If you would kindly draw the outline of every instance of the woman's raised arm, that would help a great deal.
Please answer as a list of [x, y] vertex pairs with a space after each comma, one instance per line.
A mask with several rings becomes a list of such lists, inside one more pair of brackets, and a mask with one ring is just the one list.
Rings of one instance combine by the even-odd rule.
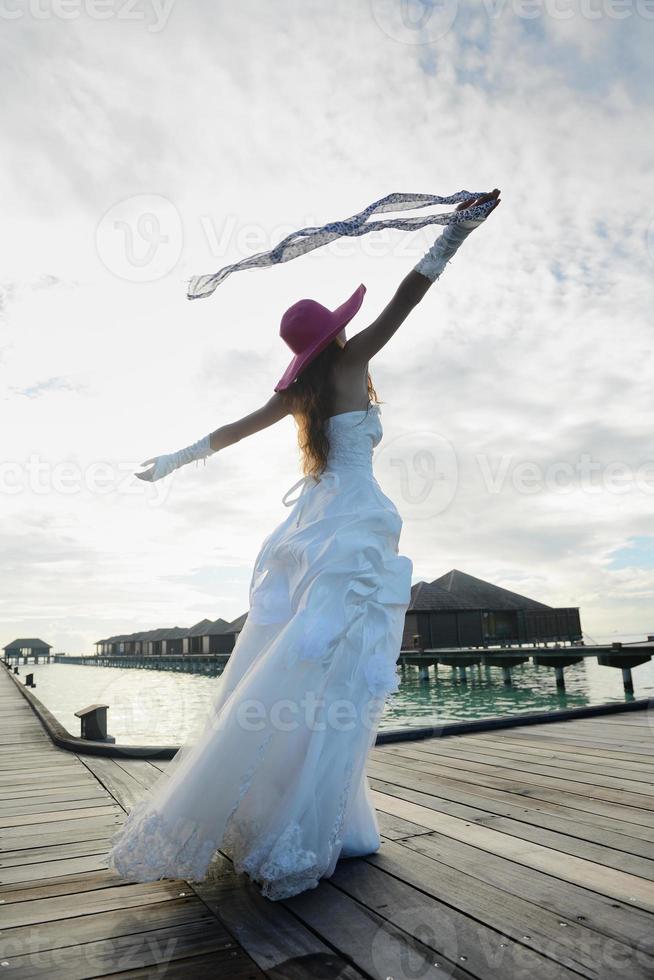
[[496, 188], [491, 194], [462, 202], [456, 207], [457, 211], [489, 204], [481, 220], [465, 221], [448, 225], [419, 263], [404, 278], [391, 300], [374, 322], [347, 341], [345, 350], [350, 358], [366, 363], [384, 347], [441, 273], [444, 267], [470, 232], [484, 221], [487, 216], [500, 202], [500, 191]]

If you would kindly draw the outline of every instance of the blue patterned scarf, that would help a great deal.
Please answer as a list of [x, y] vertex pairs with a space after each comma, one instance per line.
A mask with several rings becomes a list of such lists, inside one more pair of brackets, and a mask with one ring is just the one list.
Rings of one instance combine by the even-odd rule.
[[187, 295], [188, 299], [207, 298], [232, 272], [246, 269], [267, 267], [288, 261], [344, 236], [353, 237], [388, 228], [411, 231], [433, 224], [446, 225], [462, 221], [483, 219], [493, 205], [493, 201], [463, 210], [425, 216], [400, 217], [373, 221], [367, 221], [370, 216], [391, 211], [409, 210], [439, 204], [451, 205], [470, 199], [477, 199], [487, 192], [470, 192], [464, 190], [446, 197], [422, 194], [394, 193], [374, 202], [359, 213], [347, 219], [332, 222], [319, 227], [309, 227], [293, 232], [285, 238], [272, 250], [259, 253], [222, 268], [217, 273], [195, 276], [189, 280]]

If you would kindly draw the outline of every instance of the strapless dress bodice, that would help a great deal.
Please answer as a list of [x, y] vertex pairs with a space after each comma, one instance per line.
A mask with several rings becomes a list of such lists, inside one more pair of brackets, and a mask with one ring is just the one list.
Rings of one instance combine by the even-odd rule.
[[350, 411], [330, 416], [326, 421], [326, 429], [330, 444], [326, 465], [328, 469], [359, 467], [372, 471], [373, 450], [380, 442], [383, 434], [381, 422], [379, 405], [370, 403], [368, 409]]
[[[283, 494], [282, 503], [288, 507], [293, 506], [308, 488], [320, 483], [325, 487], [329, 485], [336, 491], [340, 483], [339, 476], [347, 474], [373, 475], [373, 450], [381, 440], [383, 433], [380, 415], [380, 405], [370, 402], [368, 409], [356, 410], [337, 414], [326, 418], [326, 430], [330, 444], [325, 468], [322, 473], [319, 480], [310, 475], [302, 477]], [[290, 496], [299, 489], [300, 493], [295, 497]]]

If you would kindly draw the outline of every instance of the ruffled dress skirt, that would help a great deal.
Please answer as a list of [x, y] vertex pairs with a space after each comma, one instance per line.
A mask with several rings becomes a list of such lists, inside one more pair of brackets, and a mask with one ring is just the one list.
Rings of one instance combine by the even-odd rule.
[[397, 552], [402, 521], [392, 501], [382, 491], [372, 472], [372, 451], [382, 437], [378, 405], [368, 410], [331, 416], [328, 466], [319, 479], [303, 478], [301, 492], [288, 516], [262, 543], [250, 581], [250, 611], [224, 670], [216, 681], [217, 693], [199, 734], [179, 750], [144, 798], [137, 802], [112, 838], [107, 865], [126, 880], [143, 882], [163, 878], [203, 881], [216, 850], [231, 858], [237, 871], [247, 874], [270, 900], [282, 899], [316, 886], [321, 878], [331, 876], [338, 859], [374, 853], [380, 846], [379, 828], [364, 767], [388, 695], [398, 690], [397, 661], [410, 594], [412, 562]]

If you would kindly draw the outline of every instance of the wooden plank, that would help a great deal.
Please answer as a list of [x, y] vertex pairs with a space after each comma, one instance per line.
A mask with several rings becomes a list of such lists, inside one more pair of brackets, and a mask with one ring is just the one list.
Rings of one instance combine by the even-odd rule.
[[442, 953], [452, 962], [463, 962], [473, 975], [491, 979], [540, 977], [575, 978], [593, 968], [591, 958], [580, 955], [579, 940], [583, 931], [576, 922], [569, 922], [570, 929], [562, 932], [560, 917], [446, 866], [439, 867], [394, 843], [373, 860], [340, 862], [332, 880], [337, 887], [432, 948], [436, 957]]
[[133, 807], [135, 803], [147, 795], [147, 791], [143, 784], [138, 780], [114, 759], [105, 757], [85, 755], [79, 757], [88, 769], [90, 774], [94, 775], [102, 784], [120, 803], [124, 807], [129, 810]]
[[[592, 717], [580, 719], [566, 719], [560, 723], [562, 730], [567, 731], [581, 730], [588, 731], [597, 731], [602, 734], [613, 730], [617, 735], [622, 733], [629, 736], [636, 736], [640, 733], [645, 734], [651, 734], [647, 717], [648, 712], [643, 709], [642, 716], [633, 716], [629, 718], [625, 715], [609, 715]], [[549, 726], [545, 724], [538, 724], [531, 727], [540, 731]]]
[[64, 929], [60, 921], [42, 922], [36, 930], [32, 925], [15, 927], [11, 933], [12, 947], [16, 948], [30, 941], [30, 949], [36, 953], [58, 949], [70, 945], [71, 936], [75, 937], [76, 944], [92, 942], [130, 934], [139, 934], [156, 929], [192, 923], [201, 923], [210, 928], [216, 925], [216, 933], [223, 940], [231, 941], [229, 935], [198, 898], [193, 895], [155, 905], [136, 906], [127, 910], [120, 908], [100, 913], [82, 914], [68, 920]]
[[[541, 765], [536, 760], [526, 762], [498, 757], [480, 757], [464, 751], [453, 755], [447, 755], [419, 748], [389, 746], [389, 752], [383, 755], [385, 761], [398, 760], [397, 765], [405, 764], [419, 771], [424, 763], [428, 767], [434, 765], [442, 767], [454, 777], [461, 772], [495, 775], [509, 778], [536, 775], [557, 779], [564, 778], [567, 782], [579, 784], [578, 792], [597, 786], [618, 791], [632, 792], [651, 797], [654, 803], [654, 788], [646, 778], [640, 781], [594, 772], [550, 765]], [[372, 755], [372, 759], [382, 759], [378, 752]], [[432, 771], [430, 767], [425, 771]]]
[[28, 826], [33, 827], [59, 821], [63, 819], [67, 820], [76, 819], [82, 817], [86, 819], [97, 816], [106, 816], [121, 817], [125, 815], [121, 807], [106, 800], [103, 804], [85, 808], [68, 806], [65, 810], [46, 810], [41, 812], [23, 813], [16, 815], [0, 814], [0, 830], [7, 828]]
[[[565, 778], [554, 775], [542, 775], [538, 773], [535, 766], [531, 771], [519, 773], [520, 785], [560, 789], [571, 795], [591, 796], [596, 799], [650, 811], [654, 823], [654, 795], [640, 791], [636, 792], [626, 789], [621, 792], [617, 787], [607, 787], [597, 783]], [[517, 778], [514, 770], [497, 766], [490, 768], [479, 763], [470, 763], [463, 760], [459, 767], [454, 769], [457, 780], [494, 786], [498, 788], [516, 786]], [[453, 768], [436, 761], [432, 762], [421, 759], [416, 761], [403, 756], [394, 764], [393, 753], [388, 753], [385, 760], [385, 765], [396, 765], [400, 768], [437, 776], [452, 776]]]
[[73, 893], [81, 894], [108, 887], [115, 887], [121, 884], [126, 884], [116, 875], [105, 868], [99, 871], [90, 872], [82, 876], [78, 875], [60, 875], [55, 878], [32, 882], [26, 885], [20, 883], [7, 886], [1, 890], [6, 901], [14, 903], [31, 902], [40, 899], [69, 895]]
[[[61, 774], [57, 772], [51, 773], [47, 778], [47, 783], [49, 787], [82, 786], [94, 786], [94, 781], [90, 775], [77, 770], [68, 772], [64, 770]], [[23, 787], [30, 789], [38, 789], [45, 781], [43, 777], [27, 772], [14, 774], [7, 780], [0, 780], [0, 792], [3, 792], [5, 787], [19, 789]]]
[[[236, 954], [233, 949], [176, 960], [166, 964], [161, 964], [154, 968], [149, 966], [141, 969], [122, 971], [110, 975], [117, 980], [136, 980], [141, 977], [147, 980], [214, 980], [225, 977], [231, 980], [262, 980], [266, 975], [260, 972], [245, 953]], [[342, 973], [321, 973], [319, 963], [311, 960], [301, 972], [291, 972], [279, 974], [280, 980], [314, 980], [321, 977], [335, 977], [345, 980], [346, 975]], [[347, 976], [355, 977], [354, 973]]]
[[[533, 886], [529, 889], [523, 886], [521, 896], [517, 897], [511, 888], [515, 865], [505, 859], [501, 876], [496, 875], [493, 884], [474, 874], [475, 864], [485, 870], [485, 857], [474, 846], [467, 849], [477, 855], [465, 872], [455, 861], [440, 861], [431, 855], [431, 837], [421, 837], [406, 843], [389, 844], [383, 853], [366, 858], [366, 862], [440, 900], [454, 910], [463, 908], [472, 922], [482, 924], [514, 943], [526, 946], [528, 950], [515, 949], [515, 959], [524, 972], [513, 973], [496, 939], [489, 940], [478, 931], [478, 941], [489, 962], [480, 976], [490, 976], [489, 963], [500, 963], [500, 976], [549, 977], [548, 965], [524, 954], [541, 954], [585, 976], [604, 977], [603, 967], [610, 953], [630, 977], [647, 980], [653, 961], [642, 954], [653, 918], [641, 913], [633, 942], [626, 941], [624, 935], [608, 937], [596, 929], [591, 910], [594, 906], [585, 904], [586, 893], [601, 907], [607, 903], [573, 885], [575, 900], [566, 902], [563, 910], [548, 908], [545, 897], [547, 886], [555, 901], [561, 882], [529, 871], [531, 879], [537, 877], [544, 888], [540, 893]], [[441, 843], [435, 854], [447, 851], [450, 842], [438, 834]], [[458, 920], [454, 920], [455, 942], [461, 935]], [[471, 940], [461, 947], [468, 951], [474, 941], [474, 931]], [[606, 915], [616, 926], [615, 913]]]
[[417, 753], [417, 757], [435, 757], [447, 764], [452, 764], [460, 759], [490, 766], [505, 766], [509, 764], [517, 771], [530, 771], [533, 766], [540, 772], [565, 773], [567, 779], [579, 775], [605, 777], [612, 780], [614, 786], [623, 777], [629, 780], [631, 787], [637, 790], [640, 782], [651, 792], [654, 778], [654, 765], [634, 763], [611, 766], [588, 760], [579, 760], [575, 757], [558, 755], [547, 749], [533, 750], [529, 753], [508, 749], [501, 745], [492, 749], [488, 746], [449, 745], [449, 739], [442, 739], [442, 746], [434, 746], [429, 740], [422, 743], [406, 743], [379, 747], [373, 751], [378, 753], [381, 748], [387, 748], [391, 754], [405, 754], [402, 750]]
[[74, 893], [22, 902], [8, 901], [3, 908], [3, 927], [7, 929], [18, 926], [25, 926], [57, 921], [61, 921], [81, 915], [86, 915], [119, 909], [128, 909], [165, 902], [179, 898], [181, 892], [188, 891], [183, 881], [162, 880], [155, 882], [108, 885], [106, 887], [76, 894]]
[[49, 951], [36, 958], [32, 953], [6, 957], [10, 969], [15, 969], [22, 980], [43, 980], [43, 961], [47, 962], [48, 980], [82, 980], [110, 975], [135, 967], [147, 967], [152, 977], [161, 966], [165, 966], [172, 958], [189, 957], [213, 951], [223, 952], [225, 968], [236, 958], [241, 959], [243, 955], [236, 947], [214, 932], [215, 926], [209, 930], [204, 921], [150, 930], [143, 933], [119, 936], [95, 942], [72, 945]]
[[[455, 751], [460, 747], [465, 751], [475, 751], [481, 760], [491, 756], [499, 755], [507, 759], [515, 758], [524, 761], [531, 759], [546, 760], [563, 768], [588, 766], [608, 774], [624, 771], [628, 773], [630, 778], [639, 778], [644, 774], [654, 775], [654, 762], [650, 762], [646, 757], [638, 761], [614, 759], [610, 753], [599, 755], [580, 755], [575, 751], [535, 742], [532, 746], [524, 742], [508, 744], [499, 739], [479, 739], [473, 747], [465, 741], [462, 745], [449, 745], [450, 739], [440, 740], [449, 751]], [[431, 744], [431, 740], [425, 740], [425, 749]], [[433, 751], [437, 751], [437, 746], [432, 746]]]
[[390, 840], [406, 839], [406, 838], [430, 832], [429, 829], [417, 824], [384, 812], [378, 812], [377, 817], [381, 836]]
[[245, 875], [236, 875], [230, 861], [222, 855], [218, 855], [212, 864], [211, 873], [207, 881], [194, 883], [194, 889], [202, 900], [221, 920], [265, 975], [283, 980], [315, 980], [320, 977], [344, 980], [357, 980], [364, 975], [341, 955], [337, 943], [333, 947], [312, 930], [305, 927], [285, 906], [284, 902], [273, 902], [262, 897], [258, 889]]
[[[437, 861], [436, 867], [427, 866], [425, 873], [438, 885], [441, 881], [442, 865], [503, 890], [518, 898], [539, 906], [551, 913], [559, 920], [581, 923], [605, 937], [626, 944], [632, 948], [652, 949], [643, 940], [652, 933], [654, 918], [651, 913], [612, 901], [573, 882], [564, 881], [557, 877], [522, 865], [510, 859], [483, 851], [471, 844], [435, 832], [431, 834], [400, 842], [407, 849], [419, 855], [418, 867], [430, 861]], [[386, 868], [385, 860], [391, 851], [386, 850], [365, 859]], [[402, 854], [397, 860], [406, 860]]]
[[[374, 786], [380, 791], [403, 796], [402, 787], [417, 790], [430, 796], [432, 808], [440, 808], [453, 813], [461, 813], [479, 822], [493, 823], [500, 817], [510, 818], [528, 827], [547, 829], [576, 839], [602, 845], [627, 855], [635, 855], [654, 861], [654, 842], [627, 835], [635, 828], [631, 826], [616, 825], [616, 819], [593, 817], [593, 822], [586, 822], [577, 816], [578, 812], [540, 801], [533, 801], [528, 798], [519, 799], [516, 794], [504, 794], [500, 791], [471, 789], [467, 784], [462, 784], [462, 791], [441, 786], [441, 780], [433, 784], [426, 780], [417, 780], [404, 775], [399, 782], [395, 779], [372, 779]], [[620, 854], [616, 854], [616, 860], [621, 861]], [[457, 808], [456, 804], [460, 804], [466, 809]]]
[[62, 837], [75, 833], [85, 833], [93, 830], [118, 828], [123, 820], [113, 812], [102, 816], [52, 820], [47, 826], [41, 826], [36, 823], [26, 823], [6, 829], [0, 829], [0, 842], [3, 848], [12, 847], [23, 838], [30, 837], [41, 834], [44, 842], [48, 839], [56, 839], [60, 833]]
[[434, 956], [434, 950], [423, 940], [385, 920], [382, 916], [358, 902], [326, 881], [321, 886], [283, 902], [298, 919], [314, 931], [326, 942], [336, 947], [365, 974], [374, 977], [392, 977], [396, 980], [408, 980], [417, 976], [426, 980], [470, 980], [474, 975], [466, 969], [466, 961], [453, 962], [440, 950]]
[[60, 847], [51, 861], [43, 861], [39, 863], [22, 863], [11, 867], [3, 866], [1, 882], [3, 887], [12, 884], [26, 884], [30, 882], [41, 884], [48, 879], [61, 877], [63, 875], [78, 875], [101, 870], [106, 867], [105, 855], [101, 849], [96, 848], [94, 853], [92, 843], [87, 842], [87, 849], [92, 852], [72, 858], [66, 858], [60, 852]]
[[[461, 786], [467, 786], [470, 792], [483, 788], [494, 789], [516, 800], [523, 796], [554, 801], [578, 809], [606, 815], [649, 830], [654, 830], [654, 814], [649, 810], [640, 809], [634, 806], [621, 806], [619, 801], [607, 802], [594, 796], [585, 796], [579, 793], [573, 793], [560, 786], [550, 787], [532, 783], [523, 783], [517, 779], [512, 782], [506, 779], [495, 779], [491, 776], [471, 776], [463, 771], [455, 778], [442, 771], [438, 773], [426, 773], [409, 769], [386, 762], [382, 763], [371, 761], [368, 766], [369, 775], [400, 785], [423, 788], [438, 795], [449, 796]], [[638, 836], [635, 828], [631, 834]]]
[[[40, 846], [59, 847], [67, 843], [87, 841], [92, 841], [109, 836], [115, 831], [117, 825], [106, 821], [93, 827], [79, 826], [67, 826], [66, 830], [60, 830], [54, 833], [46, 833], [42, 831], [36, 831], [26, 836], [8, 838], [0, 847], [0, 854], [7, 850], [30, 849]], [[79, 822], [70, 822], [71, 824]]]
[[[564, 793], [560, 794], [561, 804], [546, 804], [543, 808], [543, 801], [539, 799], [532, 801], [524, 792], [524, 784], [518, 784], [518, 788], [505, 789], [456, 780], [456, 773], [448, 777], [438, 777], [437, 784], [440, 788], [439, 795], [451, 797], [448, 787], [455, 786], [460, 794], [468, 793], [472, 799], [478, 797], [487, 800], [492, 800], [521, 810], [525, 808], [544, 809], [555, 815], [571, 818], [577, 825], [582, 824], [588, 827], [605, 826], [615, 833], [615, 820], [598, 815], [586, 810], [577, 809], [578, 799], [574, 796], [568, 796]], [[624, 827], [622, 833], [648, 840], [654, 840], [654, 828], [644, 835], [641, 828]], [[373, 756], [370, 761], [385, 760], [389, 756]], [[621, 810], [617, 809], [616, 816], [621, 817]], [[488, 808], [492, 810], [496, 808], [485, 803]]]
[[24, 798], [20, 800], [9, 800], [0, 804], [0, 824], [5, 817], [34, 814], [41, 814], [60, 812], [66, 812], [73, 803], [76, 810], [83, 810], [89, 811], [98, 806], [107, 805], [106, 797], [96, 793], [94, 796], [89, 796], [85, 799], [75, 799], [73, 794], [67, 795], [73, 799], [49, 798], [39, 800], [31, 797], [32, 803], [25, 802]]
[[[27, 867], [32, 864], [46, 863], [53, 860], [61, 860], [68, 857], [87, 856], [93, 854], [105, 854], [109, 847], [110, 837], [100, 837], [92, 841], [77, 841], [59, 845], [55, 848], [46, 846], [0, 852], [0, 870], [15, 867]], [[0, 880], [5, 877], [0, 873]]]
[[[551, 744], [555, 746], [566, 746], [580, 751], [584, 750], [594, 754], [601, 754], [611, 752], [614, 758], [622, 758], [628, 760], [636, 760], [642, 757], [651, 758], [651, 751], [647, 746], [627, 745], [621, 742], [614, 742], [609, 738], [602, 741], [593, 736], [584, 737], [580, 735], [571, 736], [560, 733], [544, 731], [537, 736], [540, 744]], [[504, 734], [503, 738], [512, 741], [533, 743], [536, 736], [528, 731], [531, 726], [527, 726], [524, 733], [515, 729], [511, 729], [512, 735]], [[472, 733], [469, 737], [474, 739], [476, 734]], [[559, 727], [555, 725], [547, 727]]]
[[654, 881], [654, 860], [616, 848], [610, 834], [605, 834], [602, 842], [590, 841], [568, 821], [563, 829], [552, 827], [552, 819], [528, 822], [517, 818], [510, 812], [505, 816], [501, 812], [491, 813], [478, 807], [467, 805], [452, 805], [451, 800], [445, 806], [432, 796], [429, 808], [465, 820], [470, 820], [479, 826], [483, 825], [509, 834], [517, 841], [531, 841], [535, 843], [545, 844], [555, 850], [585, 858], [606, 867], [630, 872], [648, 880]]
[[149, 790], [159, 777], [162, 770], [153, 765], [149, 760], [143, 759], [135, 759], [121, 758], [113, 761], [138, 783], [143, 787], [142, 791]]
[[60, 787], [52, 787], [41, 784], [35, 791], [22, 787], [15, 789], [4, 789], [0, 806], [5, 805], [10, 806], [17, 802], [25, 803], [32, 800], [36, 802], [50, 800], [64, 800], [69, 799], [73, 801], [91, 799], [107, 799], [107, 794], [97, 782], [89, 784], [85, 782], [83, 785], [76, 785]]
[[552, 874], [566, 881], [573, 881], [622, 902], [628, 903], [650, 912], [654, 911], [654, 885], [635, 875], [602, 866], [597, 863], [559, 852], [549, 847], [516, 839], [507, 834], [430, 809], [424, 805], [373, 791], [373, 799], [390, 812], [421, 823], [457, 840], [465, 840], [471, 842], [481, 850], [507, 857], [526, 866]]

